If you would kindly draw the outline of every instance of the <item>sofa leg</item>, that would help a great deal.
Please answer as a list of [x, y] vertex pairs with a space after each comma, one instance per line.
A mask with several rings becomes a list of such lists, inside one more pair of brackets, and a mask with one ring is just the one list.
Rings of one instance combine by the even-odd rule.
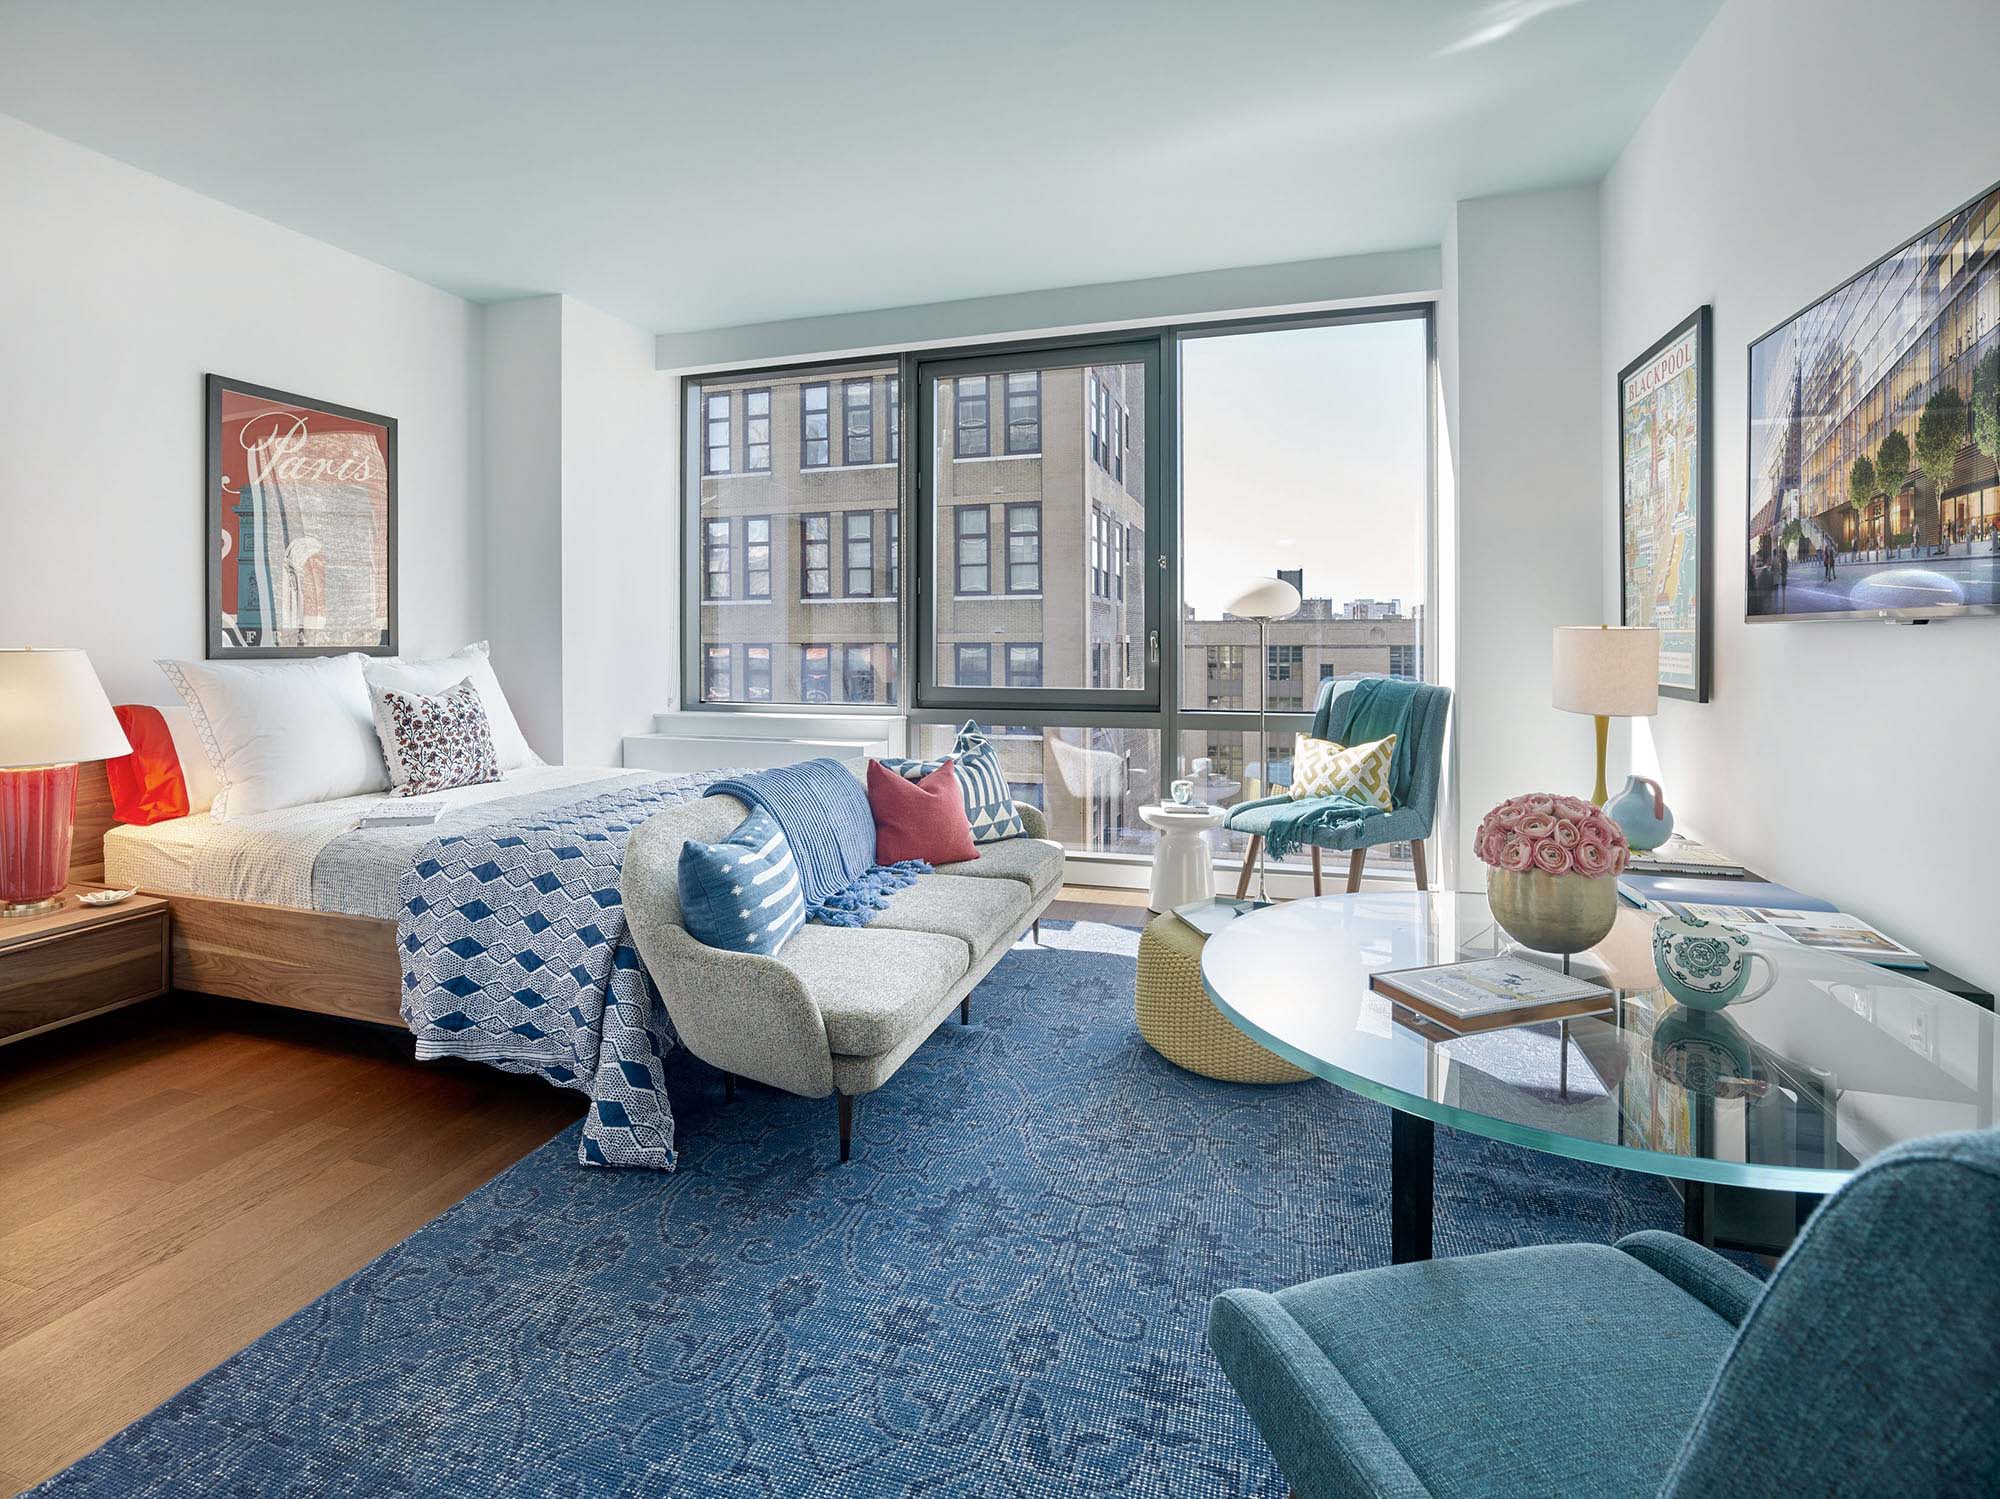
[[1033, 942], [1037, 945], [1041, 944], [1040, 920], [1037, 916], [1032, 923]]
[[1252, 835], [1247, 846], [1236, 891], [1236, 898], [1241, 899], [1246, 897], [1259, 851], [1263, 841], [1261, 835]]
[[970, 1011], [970, 1001], [969, 993], [960, 1001], [959, 1012], [960, 1020], [962, 1025], [969, 1025]]
[[723, 1072], [723, 1078], [724, 1094], [725, 1102], [733, 1102], [736, 1092], [736, 1078], [734, 1074], [729, 1072]]
[[837, 1095], [840, 1154], [841, 1163], [850, 1161], [851, 1150], [853, 1115], [853, 1096], [842, 1093]]

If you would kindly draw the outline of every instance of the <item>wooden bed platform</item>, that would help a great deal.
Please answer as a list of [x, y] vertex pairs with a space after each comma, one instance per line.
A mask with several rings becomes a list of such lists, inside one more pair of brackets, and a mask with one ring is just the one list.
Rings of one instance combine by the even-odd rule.
[[[396, 950], [396, 921], [258, 903], [158, 893], [170, 906], [171, 982], [174, 988], [400, 1027], [401, 969]], [[97, 884], [104, 880], [103, 836], [117, 823], [101, 761], [81, 767], [70, 872], [72, 883]]]

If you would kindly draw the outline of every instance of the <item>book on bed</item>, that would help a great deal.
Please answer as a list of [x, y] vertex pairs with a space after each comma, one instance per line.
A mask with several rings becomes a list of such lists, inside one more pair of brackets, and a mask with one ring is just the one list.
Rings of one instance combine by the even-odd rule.
[[436, 823], [446, 809], [442, 801], [389, 801], [367, 809], [360, 816], [356, 827], [365, 829], [372, 828], [420, 826]]

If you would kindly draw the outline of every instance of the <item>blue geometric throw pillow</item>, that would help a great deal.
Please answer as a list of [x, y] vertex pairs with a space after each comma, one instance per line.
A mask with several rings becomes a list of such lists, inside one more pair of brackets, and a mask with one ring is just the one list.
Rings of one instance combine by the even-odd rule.
[[705, 945], [727, 951], [772, 954], [805, 923], [805, 913], [797, 868], [781, 829], [769, 814], [759, 809], [744, 819], [724, 841], [712, 845], [690, 840], [682, 848], [678, 867], [681, 905], [687, 930]]
[[[950, 757], [955, 761], [955, 771], [976, 845], [1025, 836], [1026, 827], [1016, 807], [997, 753], [976, 721], [968, 721], [959, 731]], [[888, 757], [880, 763], [906, 779], [918, 782], [941, 766], [944, 758], [924, 761]]]

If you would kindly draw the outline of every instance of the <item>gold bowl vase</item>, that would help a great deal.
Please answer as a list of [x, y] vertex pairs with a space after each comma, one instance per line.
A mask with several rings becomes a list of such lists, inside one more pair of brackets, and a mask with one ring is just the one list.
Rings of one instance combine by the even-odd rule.
[[1537, 870], [1515, 872], [1489, 866], [1487, 881], [1488, 904], [1499, 925], [1520, 944], [1533, 950], [1567, 956], [1591, 948], [1607, 936], [1615, 923], [1617, 911], [1616, 878], [1609, 876], [1589, 877], [1572, 873], [1553, 875]]

